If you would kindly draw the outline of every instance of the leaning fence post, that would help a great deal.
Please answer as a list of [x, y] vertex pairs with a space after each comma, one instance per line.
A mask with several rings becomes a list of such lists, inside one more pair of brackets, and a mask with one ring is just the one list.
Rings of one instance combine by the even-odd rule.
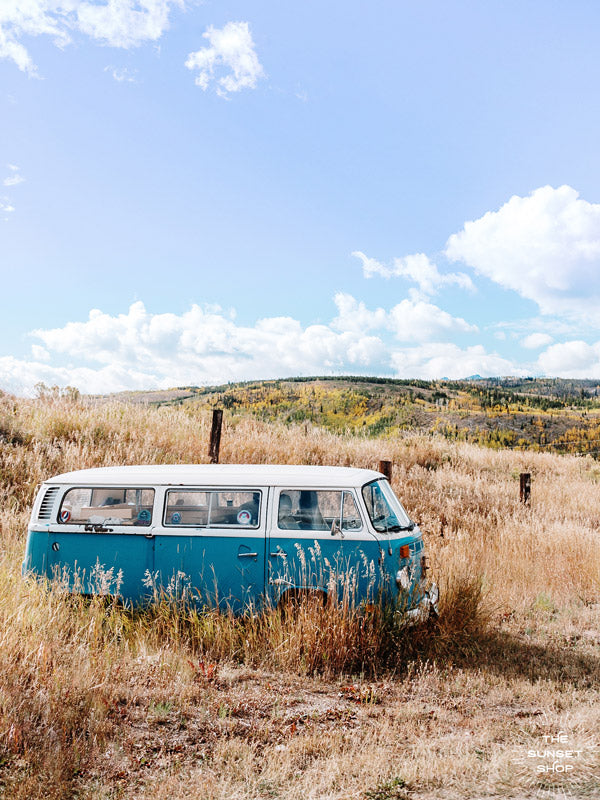
[[210, 436], [209, 455], [210, 463], [219, 463], [219, 456], [221, 435], [223, 412], [221, 409], [213, 409], [212, 424]]
[[391, 484], [392, 478], [392, 461], [388, 460], [379, 460], [379, 470], [388, 480]]
[[530, 500], [531, 490], [531, 473], [520, 473], [520, 501], [525, 504], [529, 504]]

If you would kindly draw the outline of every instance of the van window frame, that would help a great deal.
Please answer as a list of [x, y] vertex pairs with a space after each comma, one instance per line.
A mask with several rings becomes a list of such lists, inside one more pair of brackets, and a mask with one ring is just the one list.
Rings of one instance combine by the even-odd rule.
[[62, 526], [81, 527], [92, 524], [92, 523], [81, 521], [61, 521], [60, 516], [65, 499], [69, 493], [74, 490], [88, 490], [92, 492], [96, 490], [138, 491], [150, 491], [153, 493], [151, 506], [151, 519], [147, 524], [131, 523], [122, 522], [118, 523], [112, 522], [107, 523], [111, 529], [116, 528], [122, 528], [133, 529], [138, 528], [146, 531], [152, 527], [155, 519], [156, 501], [158, 494], [156, 486], [108, 485], [102, 485], [95, 483], [84, 485], [69, 485], [60, 498], [60, 502], [57, 510], [55, 524]]
[[[286, 534], [296, 534], [309, 535], [314, 538], [314, 534], [330, 534], [330, 528], [316, 529], [303, 529], [281, 528], [279, 525], [279, 507], [281, 494], [292, 491], [339, 492], [341, 495], [339, 523], [341, 528], [343, 516], [344, 493], [348, 493], [351, 495], [361, 523], [360, 528], [341, 529], [344, 536], [359, 533], [364, 533], [366, 529], [365, 517], [360, 504], [359, 494], [355, 487], [346, 487], [316, 486], [312, 485], [310, 486], [280, 486], [274, 487], [277, 491], [273, 505], [273, 518], [276, 532]], [[301, 536], [298, 538], [305, 538]]]
[[[261, 529], [264, 514], [263, 489], [253, 487], [221, 486], [208, 487], [196, 486], [169, 486], [165, 488], [162, 513], [162, 526], [170, 530], [185, 529], [192, 529], [205, 531], [209, 530], [248, 531], [256, 531]], [[253, 525], [231, 524], [210, 525], [210, 510], [212, 510], [212, 497], [209, 504], [208, 524], [204, 525], [193, 523], [179, 523], [167, 522], [168, 497], [171, 492], [175, 493], [196, 492], [214, 493], [219, 492], [242, 492], [254, 494], [259, 494], [259, 503], [257, 523]]]

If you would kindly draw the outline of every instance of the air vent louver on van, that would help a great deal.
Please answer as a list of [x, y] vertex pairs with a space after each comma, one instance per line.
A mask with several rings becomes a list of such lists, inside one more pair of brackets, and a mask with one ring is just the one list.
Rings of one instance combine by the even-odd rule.
[[59, 490], [59, 487], [52, 487], [47, 489], [41, 503], [38, 515], [38, 520], [51, 520], [51, 514], [54, 501]]

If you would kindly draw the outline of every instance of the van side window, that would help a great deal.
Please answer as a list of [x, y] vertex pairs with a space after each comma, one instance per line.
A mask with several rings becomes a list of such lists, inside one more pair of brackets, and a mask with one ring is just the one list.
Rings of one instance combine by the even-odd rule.
[[147, 526], [151, 525], [154, 496], [154, 489], [108, 488], [87, 487], [70, 489], [65, 494], [60, 507], [58, 518], [59, 524], [104, 524], [138, 526]]
[[287, 489], [282, 491], [279, 496], [278, 517], [278, 528], [282, 530], [315, 530], [319, 531], [330, 530], [334, 522], [344, 530], [359, 530], [363, 525], [352, 493], [348, 491], [330, 490], [309, 490]]
[[228, 527], [255, 528], [259, 525], [261, 492], [244, 490], [168, 490], [166, 500], [164, 520], [165, 526], [186, 527]]

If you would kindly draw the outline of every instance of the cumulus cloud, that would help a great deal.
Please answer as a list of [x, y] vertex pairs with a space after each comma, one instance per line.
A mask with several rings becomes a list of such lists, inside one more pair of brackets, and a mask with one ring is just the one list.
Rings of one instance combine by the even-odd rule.
[[405, 299], [395, 306], [390, 313], [393, 329], [398, 340], [407, 342], [414, 341], [418, 342], [436, 340], [443, 340], [452, 334], [472, 334], [478, 331], [477, 326], [471, 325], [461, 318], [452, 316], [435, 305], [420, 300], [410, 299]]
[[218, 96], [227, 97], [229, 93], [237, 92], [244, 88], [255, 88], [259, 78], [263, 77], [265, 73], [256, 53], [253, 39], [247, 22], [228, 22], [223, 28], [219, 29], [210, 26], [202, 35], [208, 42], [208, 46], [190, 54], [184, 64], [189, 70], [199, 70], [194, 83], [205, 91], [214, 83]]
[[[141, 302], [136, 302], [126, 312], [115, 317], [97, 310], [90, 312], [88, 321], [67, 323], [63, 328], [33, 331], [33, 335], [54, 355], [65, 356], [71, 361], [96, 364], [119, 371], [115, 375], [119, 376], [131, 370], [133, 374], [146, 376], [146, 385], [163, 387], [191, 383], [220, 383], [228, 380], [296, 374], [387, 368], [384, 345], [379, 338], [356, 331], [336, 331], [326, 325], [310, 325], [304, 328], [298, 321], [288, 317], [276, 317], [258, 320], [254, 326], [241, 326], [217, 309], [204, 309], [196, 305], [182, 315], [149, 313]], [[117, 388], [113, 380], [109, 387]]]
[[406, 256], [402, 258], [395, 258], [390, 267], [366, 255], [360, 251], [355, 251], [351, 254], [361, 260], [363, 267], [363, 274], [367, 279], [377, 275], [387, 278], [396, 277], [402, 277], [416, 284], [422, 296], [427, 297], [433, 295], [443, 286], [456, 285], [461, 288], [473, 291], [474, 286], [469, 276], [464, 273], [440, 273], [436, 265], [425, 254], [421, 253]]
[[382, 307], [370, 311], [362, 301], [357, 301], [352, 295], [338, 291], [334, 297], [334, 302], [338, 310], [338, 315], [332, 322], [332, 327], [342, 331], [362, 331], [387, 328], [389, 324], [389, 315]]
[[51, 359], [50, 353], [43, 347], [34, 343], [31, 347], [31, 351], [32, 359], [36, 361], [43, 362], [49, 362]]
[[0, 357], [0, 387], [15, 394], [33, 396], [36, 384], [42, 382], [48, 385], [75, 386], [88, 393], [97, 394], [104, 394], [125, 389], [140, 390], [159, 386], [153, 373], [143, 373], [118, 366], [107, 366], [100, 368], [93, 368], [81, 366], [56, 366], [36, 360], [23, 360], [8, 356]]
[[461, 261], [495, 282], [537, 303], [541, 311], [548, 314], [572, 314], [583, 313], [598, 320], [600, 295], [600, 204], [590, 203], [580, 198], [578, 192], [570, 186], [565, 185], [555, 189], [550, 186], [539, 188], [526, 197], [514, 196], [497, 211], [487, 213], [479, 219], [465, 223], [463, 230], [449, 237], [445, 252], [451, 261]]
[[538, 359], [538, 367], [541, 373], [552, 377], [589, 378], [600, 378], [600, 342], [589, 344], [581, 340], [574, 340], [555, 344], [541, 354]]
[[128, 48], [140, 45], [144, 42], [158, 40], [169, 26], [169, 16], [173, 7], [184, 7], [186, 0], [2, 0], [0, 7], [0, 58], [10, 59], [23, 71], [31, 75], [37, 75], [37, 69], [21, 39], [25, 36], [49, 35], [58, 47], [64, 47], [71, 42], [73, 32], [81, 32], [102, 43], [113, 47]]
[[538, 349], [546, 346], [553, 342], [553, 337], [546, 333], [539, 332], [535, 332], [523, 338], [521, 342], [522, 346], [529, 349]]
[[[427, 342], [430, 337], [448, 338], [453, 333], [470, 333], [477, 329], [430, 304], [406, 299], [389, 310], [371, 309], [351, 296], [340, 292], [334, 299], [338, 314], [330, 323], [304, 325], [290, 317], [265, 317], [248, 326], [236, 323], [234, 312], [226, 313], [217, 307], [193, 305], [185, 314], [150, 313], [141, 302], [136, 302], [124, 313], [113, 316], [95, 308], [84, 321], [72, 321], [59, 328], [35, 330], [30, 359], [0, 358], [0, 388], [21, 393], [31, 393], [36, 382], [76, 386], [85, 392], [104, 393], [126, 389], [159, 388], [192, 384], [219, 384], [227, 381], [314, 374], [345, 374], [404, 375], [412, 369], [411, 377], [443, 376], [447, 374], [465, 376], [475, 371], [491, 375], [506, 371], [508, 362], [486, 354], [483, 348], [460, 350], [454, 345]], [[446, 354], [446, 359], [434, 360], [435, 352]], [[458, 354], [452, 370], [447, 365]]]
[[527, 374], [508, 360], [496, 354], [488, 354], [482, 345], [476, 345], [462, 349], [454, 343], [431, 343], [391, 353], [391, 360], [395, 373], [398, 377], [411, 378], [416, 376], [426, 379], [433, 379], [445, 377], [452, 379], [458, 379], [476, 375], [484, 377]]
[[403, 300], [388, 312], [381, 308], [369, 310], [362, 301], [358, 301], [349, 294], [337, 293], [334, 298], [339, 314], [332, 322], [332, 327], [345, 331], [363, 331], [377, 329], [386, 329], [394, 333], [396, 339], [405, 342], [419, 342], [435, 340], [443, 340], [450, 335], [460, 333], [472, 334], [478, 331], [477, 327], [468, 323], [464, 319], [452, 316], [435, 305], [413, 298]]

